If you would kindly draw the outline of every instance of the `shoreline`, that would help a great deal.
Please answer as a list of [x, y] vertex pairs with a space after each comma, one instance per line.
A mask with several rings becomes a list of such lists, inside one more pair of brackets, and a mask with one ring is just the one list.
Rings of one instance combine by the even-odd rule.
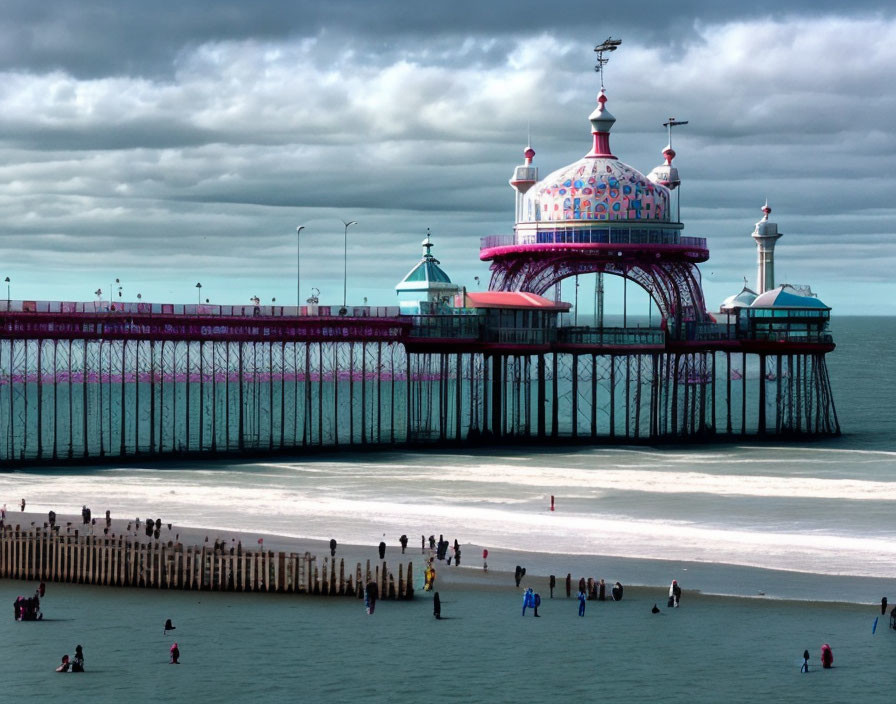
[[[452, 588], [476, 590], [516, 589], [513, 576], [517, 564], [527, 570], [519, 589], [533, 585], [547, 594], [549, 575], [556, 575], [555, 593], [565, 592], [565, 575], [570, 574], [575, 592], [579, 577], [603, 579], [610, 585], [619, 580], [627, 590], [665, 594], [672, 580], [676, 578], [686, 594], [738, 599], [866, 605], [875, 604], [894, 587], [894, 580], [883, 578], [817, 574], [719, 563], [635, 558], [601, 555], [575, 555], [542, 553], [489, 548], [487, 573], [482, 568], [482, 546], [471, 543], [461, 543], [462, 563], [460, 567], [436, 561], [437, 584]], [[244, 551], [259, 550], [310, 553], [320, 560], [330, 556], [329, 541], [314, 538], [222, 528], [173, 524], [169, 531], [164, 516], [159, 542], [175, 541], [189, 546], [220, 541], [234, 545], [240, 542]], [[387, 545], [385, 561], [391, 565], [415, 562], [415, 586], [422, 595], [423, 565], [432, 553], [427, 547], [422, 553], [411, 535], [404, 555], [395, 536], [382, 536]], [[378, 542], [367, 545], [338, 543], [335, 557], [345, 559], [347, 564], [379, 563]], [[141, 530], [136, 532], [134, 520], [113, 517], [109, 535], [125, 535], [130, 522], [130, 535], [141, 542], [156, 542], [155, 538], [147, 538], [141, 520]], [[45, 514], [7, 510], [6, 525], [43, 525], [47, 518]], [[80, 515], [57, 514], [60, 532], [67, 530], [85, 532]], [[96, 519], [93, 535], [103, 535], [105, 518], [103, 512]]]

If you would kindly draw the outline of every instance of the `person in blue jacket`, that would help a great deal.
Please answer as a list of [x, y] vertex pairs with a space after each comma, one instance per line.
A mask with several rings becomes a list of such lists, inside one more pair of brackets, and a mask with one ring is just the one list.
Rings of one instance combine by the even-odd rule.
[[523, 596], [522, 612], [522, 616], [525, 616], [526, 607], [530, 607], [534, 608], [535, 606], [534, 595], [532, 587], [525, 589]]
[[580, 590], [577, 597], [579, 602], [579, 608], [578, 612], [579, 616], [583, 617], [585, 613], [585, 607], [587, 598], [587, 594], [584, 590]]

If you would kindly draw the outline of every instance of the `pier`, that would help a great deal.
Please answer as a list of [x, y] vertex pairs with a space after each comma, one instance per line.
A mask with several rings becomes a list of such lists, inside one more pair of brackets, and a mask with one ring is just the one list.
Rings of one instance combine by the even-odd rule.
[[683, 323], [680, 332], [660, 327], [604, 328], [561, 325], [557, 313], [488, 309], [476, 315], [400, 315], [396, 308], [350, 308], [341, 316], [328, 309], [118, 304], [112, 309], [60, 302], [12, 301], [8, 311], [0, 301], [0, 461], [3, 465], [202, 454], [237, 454], [486, 442], [651, 442], [839, 433], [825, 357], [834, 346], [825, 317], [775, 317], [773, 328], [745, 315], [733, 323]]
[[142, 542], [130, 536], [117, 537], [82, 535], [77, 531], [62, 532], [55, 528], [35, 528], [26, 530], [8, 525], [0, 529], [0, 578], [39, 582], [61, 582], [97, 585], [162, 589], [249, 592], [269, 592], [358, 597], [363, 598], [365, 585], [373, 580], [378, 585], [380, 599], [413, 599], [413, 563], [399, 564], [397, 578], [385, 561], [372, 565], [369, 559], [362, 570], [361, 562], [347, 572], [344, 560], [326, 557], [319, 564], [316, 555], [241, 549], [213, 549], [206, 546], [187, 546], [169, 541]]

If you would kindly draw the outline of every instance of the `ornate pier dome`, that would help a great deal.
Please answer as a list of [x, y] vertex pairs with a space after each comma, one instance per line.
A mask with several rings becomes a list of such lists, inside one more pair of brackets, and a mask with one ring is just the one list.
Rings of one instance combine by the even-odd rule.
[[709, 254], [705, 239], [681, 236], [682, 224], [672, 220], [671, 190], [680, 183], [677, 170], [670, 164], [675, 155], [670, 146], [662, 151], [666, 163], [646, 175], [621, 161], [610, 149], [609, 135], [616, 119], [607, 109], [608, 98], [602, 86], [597, 98], [597, 106], [589, 116], [592, 144], [585, 156], [533, 183], [531, 159], [535, 152], [526, 154], [527, 179], [512, 178], [510, 183], [516, 192], [516, 212], [514, 234], [482, 237], [480, 259], [491, 262], [490, 290], [527, 291], [541, 295], [564, 278], [587, 273], [612, 273], [632, 280], [649, 292], [665, 319], [678, 327], [684, 321], [702, 321], [708, 319], [696, 263], [707, 261]]
[[654, 182], [636, 169], [622, 162], [610, 152], [609, 133], [616, 120], [606, 108], [607, 97], [603, 89], [598, 96], [598, 106], [589, 118], [592, 126], [593, 146], [590, 152], [577, 161], [553, 172], [530, 188], [524, 199], [523, 212], [517, 222], [517, 230], [530, 228], [520, 226], [530, 222], [564, 223], [586, 221], [623, 221], [627, 220], [669, 222], [670, 190]]

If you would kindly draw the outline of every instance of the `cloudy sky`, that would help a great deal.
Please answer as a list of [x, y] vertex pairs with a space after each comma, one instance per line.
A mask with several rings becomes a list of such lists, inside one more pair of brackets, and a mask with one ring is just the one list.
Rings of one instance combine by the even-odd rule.
[[609, 34], [624, 40], [605, 71], [609, 105], [617, 120], [611, 141], [616, 155], [645, 173], [659, 163], [666, 137], [661, 124], [670, 114], [691, 123], [675, 134], [686, 234], [709, 237], [711, 260], [701, 267], [710, 308], [755, 276], [755, 248], [749, 236], [767, 197], [784, 238], [777, 244], [777, 279], [808, 284], [839, 314], [896, 314], [896, 217], [893, 122], [896, 115], [896, 13], [888, 2], [797, 0], [726, 2], [551, 3], [501, 0], [441, 3], [279, 0], [275, 1], [5, 0], [0, 7], [0, 279], [10, 276], [12, 298], [85, 300], [120, 277], [125, 299], [194, 302], [197, 281], [213, 303], [242, 303], [252, 296], [296, 303], [296, 226], [305, 225], [301, 248], [303, 298], [316, 285], [324, 303], [341, 301], [343, 220], [359, 221], [349, 231], [349, 302], [395, 303], [393, 286], [419, 258], [421, 237], [431, 227], [443, 266], [455, 281], [473, 286], [473, 276], [488, 280], [487, 266], [478, 260], [479, 236], [512, 232], [513, 194], [506, 182], [525, 147], [528, 124], [542, 176], [582, 156], [590, 147], [588, 118], [599, 87], [592, 48]]

